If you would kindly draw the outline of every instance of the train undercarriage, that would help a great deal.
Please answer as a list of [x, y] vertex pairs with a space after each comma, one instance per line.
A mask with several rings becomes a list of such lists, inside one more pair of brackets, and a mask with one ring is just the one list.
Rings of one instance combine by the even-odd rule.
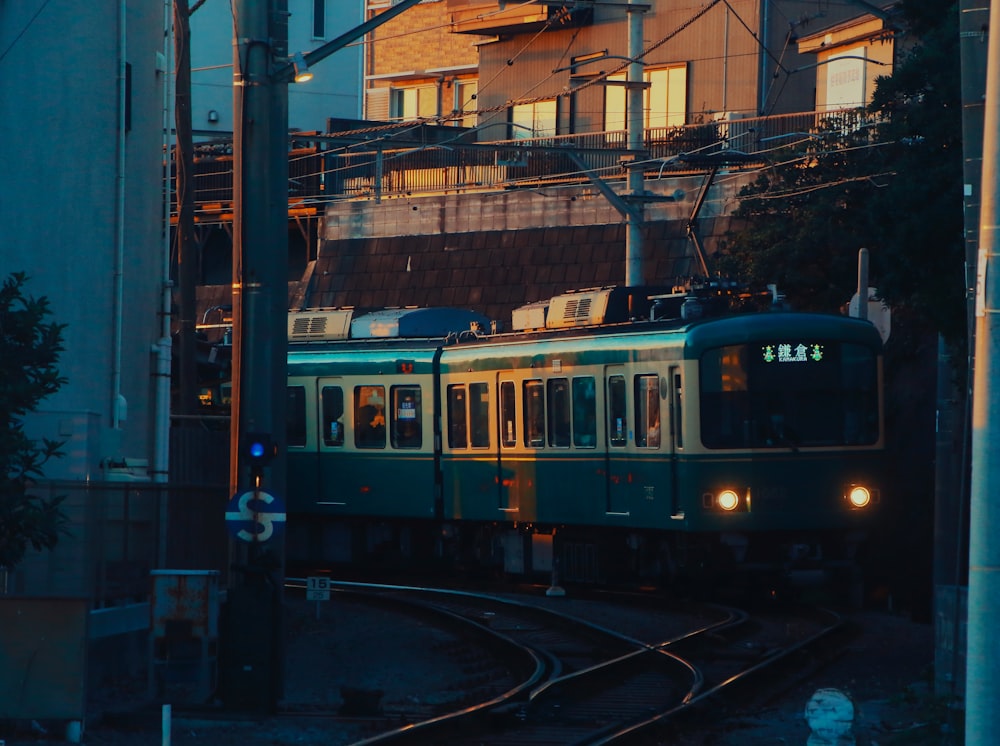
[[811, 535], [688, 533], [480, 522], [348, 520], [315, 520], [297, 522], [291, 518], [285, 555], [289, 574], [312, 572], [320, 568], [336, 573], [462, 577], [504, 578], [521, 582], [612, 587], [655, 587], [686, 595], [711, 596], [721, 589], [739, 589], [755, 595], [785, 595], [811, 588], [835, 589], [855, 606], [863, 595], [863, 532], [819, 532]]

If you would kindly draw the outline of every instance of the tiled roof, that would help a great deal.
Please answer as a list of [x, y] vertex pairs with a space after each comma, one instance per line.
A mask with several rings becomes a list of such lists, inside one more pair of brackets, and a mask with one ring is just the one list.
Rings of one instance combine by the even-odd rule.
[[[507, 326], [516, 307], [576, 289], [625, 283], [625, 224], [602, 225], [536, 228], [514, 231], [484, 231], [452, 234], [359, 238], [321, 242], [317, 259], [300, 282], [289, 283], [289, 308], [433, 306], [453, 306], [475, 310]], [[643, 229], [644, 285], [669, 285], [677, 278], [697, 273], [694, 250], [682, 221], [649, 222]], [[198, 287], [198, 321], [207, 309], [232, 303], [229, 285]], [[715, 232], [703, 221], [700, 226], [705, 234]]]

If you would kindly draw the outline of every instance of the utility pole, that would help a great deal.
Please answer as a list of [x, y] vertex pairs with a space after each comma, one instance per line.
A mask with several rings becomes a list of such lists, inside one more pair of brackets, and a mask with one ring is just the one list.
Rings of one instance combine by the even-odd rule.
[[[230, 488], [234, 498], [251, 491], [257, 504], [261, 495], [285, 498], [285, 391], [287, 375], [288, 169], [288, 79], [275, 79], [273, 71], [287, 66], [287, 0], [233, 0], [234, 33], [233, 90], [234, 212], [232, 286], [233, 325]], [[226, 706], [260, 711], [273, 709], [283, 691], [281, 615], [284, 567], [284, 539], [276, 532], [264, 541], [232, 542], [232, 564], [243, 572], [232, 580], [223, 619], [223, 643], [220, 688]], [[274, 453], [250, 455], [248, 433], [275, 446]]]
[[[644, 84], [641, 57], [643, 53], [643, 13], [648, 9], [648, 5], [640, 5], [630, 0], [626, 10], [628, 17], [628, 56], [631, 61], [627, 69], [626, 109], [627, 142], [630, 160], [628, 164], [628, 192], [633, 197], [642, 197], [645, 191], [644, 170], [644, 129], [643, 114]], [[643, 284], [643, 266], [642, 225], [644, 213], [643, 203], [640, 199], [631, 202], [632, 209], [626, 215], [626, 286], [635, 287]]]
[[[288, 275], [288, 85], [300, 71], [298, 65], [314, 63], [421, 1], [404, 0], [353, 30], [294, 61], [288, 50], [288, 0], [232, 0], [234, 23], [233, 99], [234, 211], [232, 278], [233, 313], [232, 388], [230, 443], [230, 489], [234, 502], [251, 491], [254, 503], [266, 502], [266, 498], [286, 499], [285, 423], [286, 419]], [[234, 564], [243, 568], [243, 577], [230, 587], [223, 623], [226, 633], [220, 686], [226, 706], [247, 707], [256, 711], [274, 708], [283, 690], [281, 611], [285, 559], [283, 538], [268, 522], [267, 541], [232, 544]]]
[[284, 493], [283, 433], [275, 431], [285, 423], [284, 390], [286, 378], [287, 316], [288, 102], [287, 81], [273, 82], [271, 72], [287, 60], [287, 0], [234, 0], [234, 140], [233, 317], [231, 458], [230, 483], [233, 494], [249, 485], [247, 461], [240, 448], [241, 435], [249, 431], [272, 433], [280, 449], [266, 476], [268, 488]]
[[191, 103], [190, 11], [187, 0], [174, 0], [173, 5], [176, 70], [175, 79], [175, 171], [177, 222], [175, 236], [177, 251], [177, 277], [179, 318], [178, 341], [178, 392], [175, 402], [175, 411], [183, 415], [192, 415], [197, 411], [196, 312], [196, 296], [195, 287], [197, 280], [196, 244], [194, 230], [195, 187]]
[[1000, 506], [996, 498], [1000, 483], [1000, 464], [997, 460], [997, 448], [1000, 443], [1000, 385], [992, 365], [1000, 353], [1000, 265], [1000, 164], [1000, 13], [992, 12], [989, 23], [982, 163], [982, 185], [975, 311], [975, 362], [973, 396], [971, 494], [965, 742], [967, 746], [991, 745], [1000, 731], [1000, 657], [992, 622], [1000, 611], [1000, 543], [995, 540], [1000, 524]]

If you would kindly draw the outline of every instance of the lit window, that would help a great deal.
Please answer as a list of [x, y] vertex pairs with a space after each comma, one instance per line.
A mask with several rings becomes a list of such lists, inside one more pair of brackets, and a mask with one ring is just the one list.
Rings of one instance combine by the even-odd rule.
[[[686, 124], [686, 65], [645, 71], [642, 78], [650, 85], [644, 90], [643, 101], [643, 125], [645, 129], [660, 127], [680, 126]], [[605, 131], [623, 130], [627, 128], [626, 107], [626, 86], [613, 84], [606, 86], [605, 101]], [[624, 73], [608, 76], [608, 81], [624, 81], [628, 78]]]
[[550, 100], [518, 105], [511, 108], [511, 115], [512, 139], [518, 139], [552, 137], [556, 134], [556, 100]]
[[438, 116], [437, 101], [437, 88], [433, 85], [393, 88], [390, 109], [390, 117], [395, 120], [404, 120], [422, 118], [433, 118]]

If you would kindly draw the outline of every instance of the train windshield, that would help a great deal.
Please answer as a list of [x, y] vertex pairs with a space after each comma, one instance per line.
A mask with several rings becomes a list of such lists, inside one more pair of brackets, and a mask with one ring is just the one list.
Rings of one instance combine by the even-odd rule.
[[879, 408], [877, 359], [874, 350], [861, 345], [825, 340], [776, 339], [771, 343], [753, 343], [727, 346], [706, 351], [701, 358], [700, 373], [702, 442], [708, 448], [790, 448], [873, 444], [879, 440]]

